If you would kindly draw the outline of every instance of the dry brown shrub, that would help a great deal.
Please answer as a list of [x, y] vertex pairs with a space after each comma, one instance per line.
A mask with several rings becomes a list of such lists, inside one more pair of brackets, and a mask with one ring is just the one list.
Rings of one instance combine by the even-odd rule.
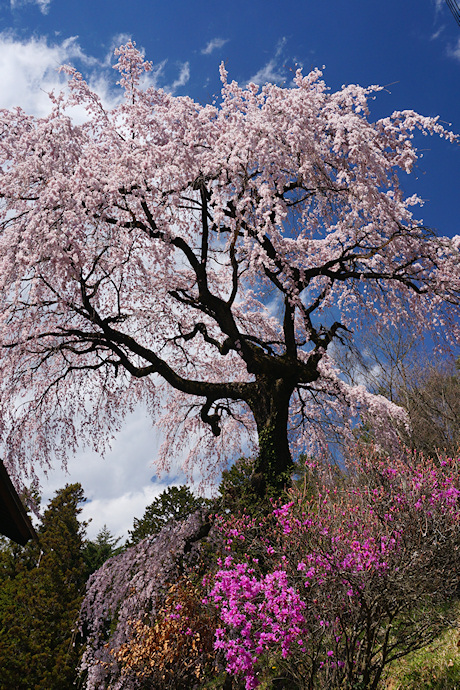
[[154, 623], [148, 624], [139, 620], [131, 621], [131, 639], [111, 653], [120, 665], [122, 674], [136, 677], [138, 681], [143, 679], [149, 688], [186, 688], [200, 687], [206, 675], [213, 671], [215, 664], [215, 654], [213, 647], [216, 616], [203, 602], [204, 593], [201, 584], [184, 577], [168, 588], [164, 603]]

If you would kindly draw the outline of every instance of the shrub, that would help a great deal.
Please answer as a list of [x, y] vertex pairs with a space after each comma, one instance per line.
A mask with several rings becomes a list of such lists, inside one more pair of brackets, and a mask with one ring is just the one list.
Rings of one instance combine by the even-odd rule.
[[227, 557], [222, 559], [210, 587], [208, 600], [215, 605], [221, 620], [214, 645], [225, 653], [228, 673], [244, 677], [247, 689], [258, 686], [258, 674], [273, 658], [293, 688], [376, 688], [387, 664], [427, 645], [450, 621], [437, 605], [449, 602], [458, 593], [460, 556], [459, 504], [460, 488], [460, 460], [449, 458], [429, 460], [412, 456], [397, 460], [382, 460], [370, 455], [358, 459], [339, 488], [323, 487], [308, 501], [302, 500], [293, 490], [290, 503], [275, 507], [271, 515], [259, 522], [247, 518], [221, 520], [221, 528], [227, 540]]
[[[209, 533], [210, 525], [205, 514], [198, 511], [181, 522], [167, 524], [157, 536], [144, 538], [137, 544], [105, 562], [103, 566], [90, 577], [80, 613], [80, 628], [86, 643], [80, 669], [86, 690], [110, 686], [112, 690], [142, 687], [142, 676], [138, 671], [139, 664], [134, 663], [136, 653], [140, 662], [141, 655], [136, 646], [150, 627], [154, 630], [157, 621], [164, 621], [172, 591], [170, 587], [180, 581], [183, 575], [189, 573], [201, 578], [202, 540]], [[121, 649], [131, 654], [132, 664], [124, 663], [117, 655]], [[166, 670], [169, 661], [165, 659], [163, 664]]]
[[151, 690], [157, 690], [202, 687], [203, 680], [215, 667], [213, 646], [217, 615], [202, 605], [203, 591], [199, 583], [184, 575], [179, 581], [169, 587], [164, 603], [153, 624], [148, 625], [139, 620], [131, 621], [130, 640], [111, 652], [120, 667], [122, 676], [134, 676]]

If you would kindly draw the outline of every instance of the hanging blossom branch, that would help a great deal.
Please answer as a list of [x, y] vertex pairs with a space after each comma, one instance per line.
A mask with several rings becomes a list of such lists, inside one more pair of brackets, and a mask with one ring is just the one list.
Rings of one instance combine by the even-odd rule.
[[[336, 404], [345, 412], [354, 395], [336, 395], [339, 386], [323, 371], [338, 339], [352, 338], [353, 330], [368, 318], [398, 325], [409, 319], [448, 348], [459, 343], [459, 240], [434, 236], [412, 212], [420, 201], [416, 196], [404, 198], [397, 175], [411, 173], [418, 157], [413, 134], [437, 135], [453, 142], [456, 138], [434, 119], [406, 110], [371, 123], [367, 104], [380, 87], [346, 86], [334, 93], [328, 90], [318, 69], [306, 75], [297, 71], [292, 89], [272, 85], [239, 87], [221, 67], [222, 91], [220, 105], [205, 105], [140, 85], [151, 66], [131, 42], [116, 51], [122, 103], [109, 111], [79, 73], [67, 66], [70, 96], [51, 96], [52, 113], [37, 119], [18, 109], [0, 111], [0, 439], [9, 468], [27, 467], [31, 457], [49, 464], [57, 452], [64, 461], [80, 441], [103, 449], [131, 407], [142, 401], [157, 424], [165, 411], [167, 445], [158, 461], [162, 469], [178, 448], [173, 430], [185, 420], [181, 410], [188, 404], [188, 431], [202, 439], [210, 478], [238, 444], [258, 446], [258, 470], [274, 485], [292, 470], [292, 450], [287, 433], [293, 416], [301, 439], [321, 440], [311, 414], [300, 415], [295, 392], [302, 389], [304, 411], [313, 406], [320, 391], [337, 421]], [[383, 420], [395, 412], [381, 397], [373, 402]], [[87, 111], [84, 124], [74, 124], [69, 113], [74, 105]], [[184, 462], [191, 475], [199, 455], [191, 451]], [[235, 422], [244, 421], [244, 435]]]

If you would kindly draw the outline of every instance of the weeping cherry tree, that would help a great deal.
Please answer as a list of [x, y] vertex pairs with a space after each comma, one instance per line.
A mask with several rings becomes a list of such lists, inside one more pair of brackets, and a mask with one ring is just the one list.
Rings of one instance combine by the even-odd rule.
[[[291, 87], [237, 85], [221, 66], [222, 96], [218, 105], [203, 105], [146, 85], [151, 67], [131, 42], [117, 50], [120, 94], [119, 104], [109, 110], [74, 68], [63, 67], [69, 81], [67, 94], [50, 94], [52, 110], [47, 117], [32, 117], [18, 108], [0, 112], [0, 434], [8, 464], [25, 467], [31, 459], [50, 463], [54, 457], [63, 460], [82, 442], [102, 451], [128, 412], [141, 402], [165, 436], [157, 467], [166, 471], [172, 458], [181, 456], [184, 470], [210, 479], [222, 460], [251, 447], [257, 456], [255, 471], [271, 485], [279, 484], [291, 469], [293, 455], [327, 439], [327, 424], [364, 415], [385, 434], [401, 411], [382, 397], [345, 383], [333, 359], [335, 341], [353, 337], [353, 329], [369, 319], [395, 325], [410, 319], [447, 346], [459, 343], [460, 238], [438, 237], [412, 214], [420, 199], [402, 193], [398, 175], [412, 172], [416, 160], [415, 131], [455, 140], [436, 120], [406, 110], [372, 122], [367, 103], [380, 88], [349, 85], [330, 93], [317, 69], [305, 76], [298, 70]], [[75, 107], [86, 112], [82, 122], [71, 118]]]

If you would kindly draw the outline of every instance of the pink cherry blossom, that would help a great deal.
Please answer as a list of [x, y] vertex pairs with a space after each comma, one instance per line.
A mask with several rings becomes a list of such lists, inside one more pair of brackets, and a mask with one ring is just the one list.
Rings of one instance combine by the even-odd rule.
[[[162, 426], [165, 439], [157, 466], [166, 471], [175, 456], [185, 456], [183, 470], [210, 480], [229, 457], [259, 442], [258, 468], [272, 483], [291, 466], [291, 452], [311, 450], [324, 442], [324, 415], [331, 421], [359, 415], [370, 418], [383, 436], [392, 434], [391, 418], [404, 418], [402, 411], [382, 397], [345, 384], [333, 359], [331, 343], [370, 317], [385, 323], [413, 322], [420, 330], [429, 328], [444, 346], [460, 341], [458, 302], [460, 264], [458, 240], [434, 236], [414, 213], [420, 199], [404, 196], [397, 173], [411, 173], [417, 160], [414, 132], [455, 139], [437, 120], [408, 110], [371, 122], [367, 104], [380, 87], [346, 86], [336, 92], [329, 91], [319, 70], [296, 74], [293, 87], [238, 85], [221, 68], [222, 96], [219, 105], [204, 105], [142, 85], [144, 73], [152, 68], [131, 42], [117, 49], [119, 84], [125, 98], [109, 111], [79, 73], [67, 66], [70, 96], [52, 96], [52, 114], [38, 119], [18, 109], [1, 111], [0, 182], [0, 436], [9, 468], [66, 459], [82, 443], [102, 453], [129, 411], [142, 402], [153, 422]], [[74, 105], [86, 111], [86, 121], [76, 124], [70, 116]]]

